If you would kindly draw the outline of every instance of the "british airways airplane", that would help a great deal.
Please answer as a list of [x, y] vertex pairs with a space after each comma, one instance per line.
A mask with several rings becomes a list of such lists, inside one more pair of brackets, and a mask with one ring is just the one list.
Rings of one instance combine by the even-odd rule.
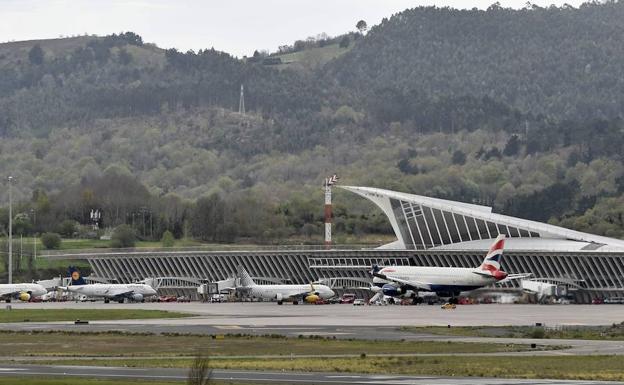
[[505, 240], [505, 235], [499, 235], [490, 248], [481, 265], [476, 268], [443, 267], [406, 266], [384, 267], [373, 266], [373, 291], [391, 297], [411, 297], [418, 303], [418, 292], [434, 292], [441, 297], [451, 297], [450, 303], [456, 303], [460, 292], [473, 290], [506, 280], [526, 278], [532, 274], [509, 274], [501, 270], [500, 266]]

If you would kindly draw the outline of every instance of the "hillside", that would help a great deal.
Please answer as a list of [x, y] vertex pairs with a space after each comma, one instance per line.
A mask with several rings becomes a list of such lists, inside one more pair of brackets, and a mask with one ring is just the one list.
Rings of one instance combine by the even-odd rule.
[[[468, 96], [487, 97], [527, 113], [575, 119], [620, 117], [624, 106], [624, 69], [619, 64], [624, 58], [622, 39], [624, 35], [624, 2], [607, 2], [601, 5], [586, 4], [577, 9], [566, 7], [533, 8], [515, 11], [493, 5], [487, 11], [475, 10], [460, 11], [447, 8], [415, 8], [396, 15], [374, 27], [358, 45], [331, 66], [331, 73], [342, 85], [355, 90], [365, 98], [375, 98], [376, 92], [387, 88], [405, 97], [413, 93], [427, 97]], [[405, 101], [404, 109], [410, 108]]]
[[[24, 233], [55, 231], [64, 220], [88, 224], [90, 208], [102, 208], [104, 228], [129, 222], [143, 239], [159, 239], [164, 230], [208, 241], [237, 241], [277, 242], [290, 236], [305, 242], [318, 242], [322, 233], [322, 179], [338, 172], [342, 183], [368, 185], [494, 206], [497, 211], [537, 220], [559, 222], [573, 228], [619, 237], [624, 236], [622, 205], [624, 190], [624, 123], [621, 118], [624, 47], [621, 20], [623, 6], [620, 2], [580, 7], [521, 10], [456, 11], [451, 9], [417, 8], [393, 16], [342, 48], [334, 40], [290, 47], [272, 56], [290, 60], [291, 64], [263, 65], [261, 61], [239, 60], [216, 50], [183, 53], [146, 44], [134, 33], [0, 44], [0, 175], [14, 174], [18, 214], [37, 210], [37, 223], [24, 213], [18, 230]], [[352, 240], [363, 234], [388, 234], [390, 230], [382, 214], [367, 203], [339, 190], [335, 195], [337, 236]], [[240, 84], [244, 84], [247, 115], [237, 114]], [[0, 209], [0, 226], [7, 227], [8, 212]], [[8, 192], [1, 190], [0, 202], [6, 206]]]

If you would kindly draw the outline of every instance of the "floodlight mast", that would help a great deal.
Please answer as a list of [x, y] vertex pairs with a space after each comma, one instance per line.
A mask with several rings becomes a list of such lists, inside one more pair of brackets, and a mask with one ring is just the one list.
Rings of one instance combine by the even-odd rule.
[[8, 284], [12, 284], [12, 184], [13, 176], [8, 176], [9, 192], [9, 239], [8, 252], [9, 256], [8, 263]]
[[325, 221], [325, 247], [330, 250], [332, 241], [331, 235], [332, 215], [332, 186], [337, 183], [338, 179], [337, 175], [333, 174], [331, 177], [325, 178], [324, 186], [325, 190], [325, 207], [324, 211]]

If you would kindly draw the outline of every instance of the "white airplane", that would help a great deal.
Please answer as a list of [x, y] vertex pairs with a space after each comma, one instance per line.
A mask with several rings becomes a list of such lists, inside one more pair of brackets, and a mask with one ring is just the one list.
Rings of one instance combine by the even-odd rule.
[[434, 292], [440, 297], [451, 297], [451, 303], [455, 303], [461, 292], [473, 290], [506, 280], [526, 278], [532, 274], [508, 274], [500, 269], [500, 262], [503, 254], [505, 235], [499, 235], [490, 248], [481, 265], [477, 268], [441, 267], [405, 266], [386, 267], [382, 268], [374, 266], [372, 271], [373, 279], [373, 284], [376, 288], [377, 293], [395, 297], [412, 296], [417, 301], [419, 291]]
[[30, 300], [31, 298], [41, 296], [46, 294], [47, 290], [41, 285], [34, 283], [22, 283], [18, 284], [0, 284], [0, 300], [4, 300], [9, 304], [13, 299], [17, 299], [26, 302]]
[[79, 296], [84, 296], [92, 298], [103, 298], [105, 303], [109, 303], [111, 300], [123, 303], [126, 299], [138, 302], [143, 302], [146, 297], [157, 295], [157, 291], [150, 286], [142, 283], [124, 284], [105, 284], [101, 283], [91, 284], [87, 284], [81, 276], [77, 269], [70, 267], [71, 278], [71, 282], [69, 286], [59, 286], [58, 289], [67, 292], [75, 294]]
[[280, 284], [268, 285], [260, 285], [256, 284], [246, 270], [242, 266], [238, 266], [238, 273], [240, 280], [240, 286], [236, 286], [236, 290], [243, 292], [254, 298], [268, 299], [277, 301], [278, 305], [282, 305], [284, 301], [292, 302], [295, 305], [302, 301], [313, 303], [320, 299], [328, 299], [335, 296], [335, 292], [325, 285], [318, 284], [300, 285], [284, 285]]

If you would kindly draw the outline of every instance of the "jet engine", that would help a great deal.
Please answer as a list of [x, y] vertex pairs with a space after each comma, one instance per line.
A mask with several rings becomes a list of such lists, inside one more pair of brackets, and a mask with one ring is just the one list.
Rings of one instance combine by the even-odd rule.
[[30, 300], [31, 296], [28, 292], [22, 292], [18, 294], [18, 299], [22, 301], [27, 302]]
[[305, 301], [309, 303], [313, 303], [317, 302], [320, 298], [318, 294], [316, 293], [311, 293], [305, 297]]
[[143, 295], [139, 293], [136, 293], [132, 295], [132, 299], [137, 302], [142, 302], [144, 300], [144, 296]]
[[384, 295], [393, 297], [397, 297], [403, 294], [403, 290], [391, 284], [386, 284], [382, 286], [382, 291]]

